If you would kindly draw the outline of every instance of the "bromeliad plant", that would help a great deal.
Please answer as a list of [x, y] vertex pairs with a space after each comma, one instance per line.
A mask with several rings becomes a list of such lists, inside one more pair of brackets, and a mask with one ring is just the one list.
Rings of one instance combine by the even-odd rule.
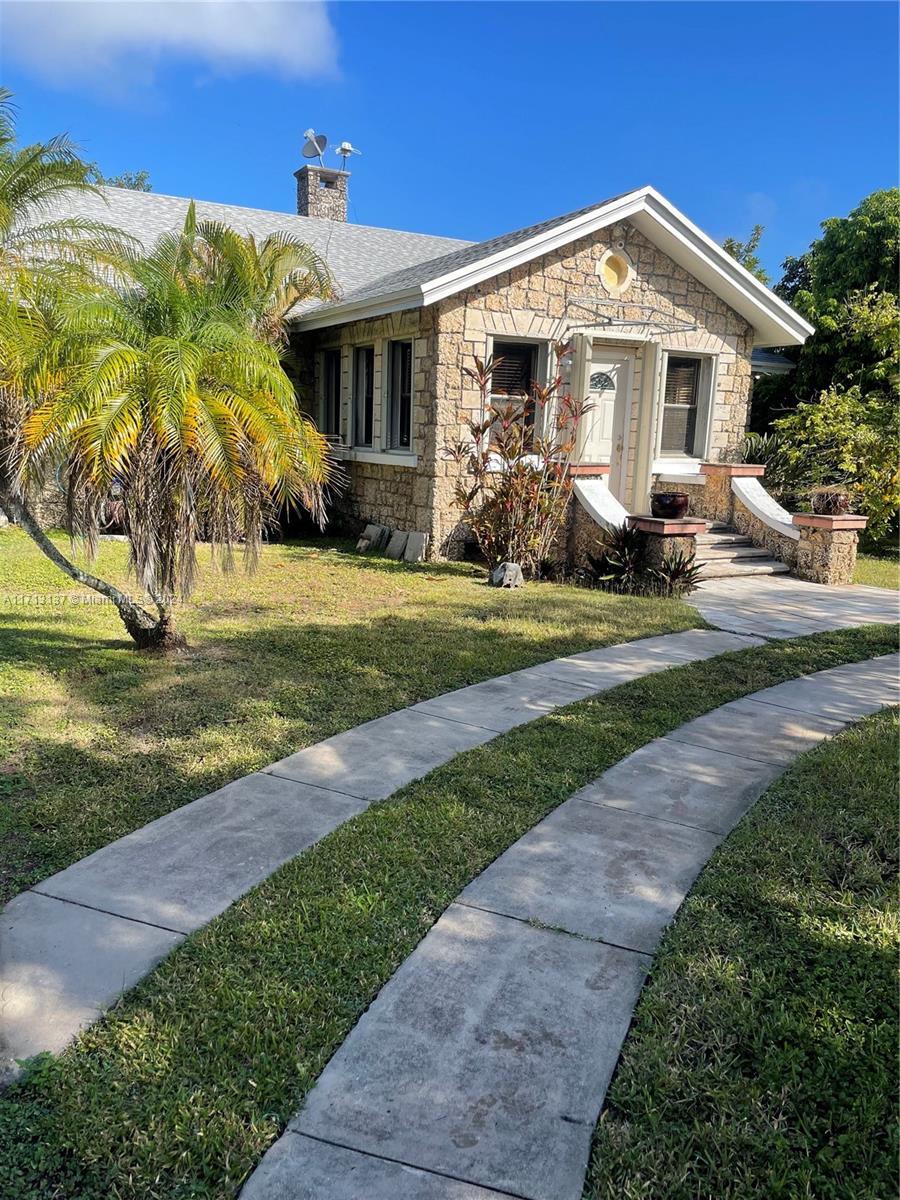
[[540, 563], [553, 558], [552, 550], [564, 523], [573, 485], [571, 467], [576, 448], [578, 427], [590, 406], [564, 390], [558, 363], [570, 347], [558, 343], [554, 348], [558, 373], [546, 387], [532, 382], [530, 395], [497, 403], [491, 401], [491, 376], [503, 359], [475, 360], [475, 368], [466, 368], [466, 374], [478, 387], [480, 402], [478, 415], [461, 418], [470, 437], [446, 449], [447, 456], [463, 468], [455, 489], [455, 500], [490, 569], [503, 562], [517, 563], [529, 578], [538, 575]]

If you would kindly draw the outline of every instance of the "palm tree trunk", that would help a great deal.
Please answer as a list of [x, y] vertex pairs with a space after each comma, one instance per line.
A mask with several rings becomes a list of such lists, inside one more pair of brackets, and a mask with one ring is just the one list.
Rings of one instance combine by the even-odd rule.
[[116, 606], [127, 631], [139, 649], [171, 649], [184, 645], [184, 638], [175, 631], [170, 610], [158, 601], [159, 617], [155, 618], [123, 592], [107, 582], [81, 569], [64, 556], [46, 534], [23, 500], [8, 493], [0, 492], [0, 508], [10, 521], [20, 526], [35, 543], [44, 555], [72, 579], [106, 597]]

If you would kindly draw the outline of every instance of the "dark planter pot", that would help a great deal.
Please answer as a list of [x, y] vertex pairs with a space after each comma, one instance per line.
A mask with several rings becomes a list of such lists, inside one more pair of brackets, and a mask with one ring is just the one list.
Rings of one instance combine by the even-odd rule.
[[833, 516], [842, 515], [848, 513], [850, 506], [850, 495], [845, 489], [839, 488], [815, 490], [811, 493], [811, 501], [812, 509], [815, 514]]
[[651, 494], [651, 512], [654, 517], [670, 519], [679, 519], [684, 517], [687, 513], [689, 505], [689, 494], [684, 492], [660, 492]]

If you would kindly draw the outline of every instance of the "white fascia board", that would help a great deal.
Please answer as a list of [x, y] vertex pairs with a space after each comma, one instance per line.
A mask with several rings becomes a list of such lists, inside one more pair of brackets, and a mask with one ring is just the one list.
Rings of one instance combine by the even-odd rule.
[[425, 303], [430, 304], [462, 291], [498, 274], [507, 271], [591, 234], [597, 230], [631, 217], [643, 208], [647, 189], [640, 189], [535, 236], [428, 282], [423, 285]]
[[368, 301], [333, 305], [296, 319], [296, 328], [315, 329], [435, 303], [615, 223], [628, 219], [664, 252], [740, 314], [754, 329], [754, 345], [766, 348], [803, 344], [815, 329], [651, 187], [644, 187], [498, 252], [419, 285]]
[[748, 320], [755, 330], [754, 344], [761, 347], [803, 344], [816, 330], [810, 324], [651, 187], [647, 192], [645, 208], [632, 222], [675, 261]]
[[301, 315], [291, 320], [293, 328], [304, 331], [336, 326], [354, 321], [422, 307], [423, 303], [423, 292], [421, 286], [417, 286], [369, 300], [363, 300], [344, 305], [336, 304], [314, 310], [307, 315]]

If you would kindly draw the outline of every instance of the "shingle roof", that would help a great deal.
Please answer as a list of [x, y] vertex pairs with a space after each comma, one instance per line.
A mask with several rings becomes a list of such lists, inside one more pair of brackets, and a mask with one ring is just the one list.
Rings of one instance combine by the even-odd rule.
[[[284, 230], [300, 237], [327, 260], [342, 295], [354, 292], [387, 274], [471, 245], [463, 240], [354, 224], [198, 200], [196, 204], [198, 218], [224, 222], [240, 232], [262, 237]], [[59, 216], [84, 216], [116, 226], [149, 248], [163, 234], [178, 229], [183, 223], [189, 202], [187, 198], [135, 191], [114, 187], [102, 187], [100, 195], [69, 193], [57, 205]]]
[[[551, 219], [477, 243], [466, 243], [463, 247], [376, 278], [350, 292], [345, 293], [340, 302], [344, 304], [373, 299], [425, 283], [453, 271], [478, 262], [499, 252], [516, 246], [620, 198], [616, 196]], [[324, 310], [330, 305], [318, 306]]]

